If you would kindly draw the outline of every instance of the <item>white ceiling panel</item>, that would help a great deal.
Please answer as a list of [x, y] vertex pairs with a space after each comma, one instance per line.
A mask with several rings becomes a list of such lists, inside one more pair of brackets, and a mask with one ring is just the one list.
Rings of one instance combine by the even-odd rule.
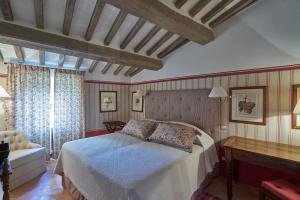
[[31, 62], [38, 63], [39, 61], [39, 51], [37, 50], [26, 48], [22, 48], [24, 54], [24, 58], [26, 62]]
[[60, 55], [55, 53], [49, 52], [45, 52], [45, 65], [49, 64], [50, 65], [55, 65], [57, 66], [58, 64], [59, 56]]
[[71, 56], [65, 56], [64, 65], [64, 67], [73, 68], [75, 68], [76, 60], [77, 62], [77, 57]]
[[138, 18], [132, 15], [128, 14], [126, 18], [111, 42], [111, 46], [115, 48], [120, 48], [120, 45], [130, 31], [138, 20]]
[[154, 26], [154, 24], [147, 22], [143, 27], [137, 34], [134, 38], [128, 45], [126, 49], [126, 50], [133, 51], [134, 47], [147, 35]]
[[145, 55], [146, 55], [146, 51], [151, 47], [160, 39], [162, 38], [160, 37], [164, 37], [163, 36], [167, 31], [165, 29], [161, 29], [145, 46], [142, 50], [141, 52]]
[[66, 0], [47, 0], [49, 1], [44, 1], [44, 15], [45, 29], [49, 29], [49, 31], [57, 33], [62, 33], [63, 24], [64, 18], [65, 8]]
[[33, 0], [10, 0], [12, 10], [14, 17], [14, 21], [19, 23], [22, 22], [22, 24], [28, 25], [35, 26], [35, 18], [34, 5]]
[[11, 45], [4, 44], [0, 43], [0, 49], [2, 53], [5, 60], [15, 59], [16, 57], [16, 56], [13, 46]]
[[110, 5], [106, 4], [102, 13], [100, 19], [96, 28], [93, 36], [91, 42], [98, 44], [103, 44], [104, 40], [112, 25], [119, 12], [119, 9]]
[[158, 52], [159, 53], [173, 42], [179, 37], [177, 34], [174, 34], [173, 36], [162, 45], [161, 46], [161, 47], [157, 49], [158, 50], [154, 52], [153, 55], [156, 56], [157, 56]]
[[73, 17], [70, 31], [70, 35], [73, 36], [81, 38], [84, 38], [85, 33], [87, 28], [94, 9], [96, 2], [96, 0], [76, 0], [76, 2]]

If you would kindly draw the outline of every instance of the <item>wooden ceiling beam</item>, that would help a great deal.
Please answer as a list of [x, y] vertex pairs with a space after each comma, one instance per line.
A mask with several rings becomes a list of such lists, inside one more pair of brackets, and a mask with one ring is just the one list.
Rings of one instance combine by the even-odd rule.
[[111, 63], [107, 63], [103, 68], [101, 72], [103, 74], [107, 73], [107, 72], [113, 64]]
[[115, 70], [113, 74], [116, 75], [117, 75], [122, 71], [125, 66], [123, 65], [119, 65], [116, 70]]
[[162, 45], [174, 35], [174, 34], [170, 32], [166, 32], [163, 37], [160, 38], [151, 48], [147, 50], [146, 54], [149, 56], [153, 54], [157, 49], [161, 47], [161, 45]]
[[88, 71], [90, 72], [88, 73], [93, 73], [93, 72], [97, 66], [98, 65], [98, 61], [94, 60], [91, 64]]
[[1, 0], [0, 3], [1, 8], [4, 19], [8, 21], [13, 21], [14, 19], [14, 18], [11, 7], [10, 0]]
[[142, 28], [146, 21], [140, 18], [139, 18], [135, 25], [134, 26], [127, 35], [125, 39], [122, 42], [120, 46], [121, 49], [125, 49], [127, 46], [139, 31]]
[[136, 16], [142, 18], [167, 30], [175, 34], [177, 34], [183, 37], [200, 44], [206, 44], [214, 39], [214, 35], [212, 30], [201, 24], [196, 22], [192, 19], [179, 13], [166, 5], [157, 0], [104, 0], [108, 3], [123, 10]]
[[207, 22], [211, 19], [221, 11], [234, 0], [222, 0], [207, 13], [201, 18], [201, 22], [205, 24]]
[[114, 72], [115, 77], [116, 76], [123, 70], [125, 66], [123, 65], [119, 65], [115, 71]]
[[63, 67], [65, 60], [65, 55], [64, 54], [60, 54], [59, 56], [58, 63], [58, 67]]
[[151, 40], [156, 34], [157, 33], [159, 32], [161, 28], [159, 26], [155, 25], [145, 37], [138, 43], [134, 49], [135, 52], [138, 52]]
[[83, 59], [82, 57], [78, 57], [76, 62], [75, 67], [76, 69], [80, 69], [81, 65], [82, 65]]
[[45, 65], [45, 52], [40, 50], [39, 53], [39, 64], [41, 65]]
[[0, 21], [0, 41], [1, 43], [14, 45], [57, 53], [67, 55], [86, 58], [113, 63], [126, 65], [127, 66], [139, 67], [152, 70], [159, 70], [162, 66], [162, 62], [161, 60], [148, 57], [103, 46], [90, 43], [85, 41], [79, 40], [74, 39], [66, 36], [54, 34], [40, 30], [14, 24], [4, 21]]
[[166, 56], [177, 49], [186, 44], [190, 41], [189, 40], [181, 37], [177, 37], [179, 38], [177, 39], [167, 47], [163, 50], [157, 55], [160, 58], [162, 58]]
[[198, 0], [198, 1], [188, 12], [191, 17], [193, 17], [199, 13], [210, 1], [211, 3], [211, 0]]
[[99, 20], [102, 12], [105, 5], [105, 2], [102, 0], [97, 0], [97, 1], [94, 8], [90, 21], [85, 34], [85, 40], [90, 41], [92, 37]]
[[174, 4], [176, 8], [180, 9], [188, 0], [175, 0]]
[[0, 62], [4, 61], [4, 58], [2, 53], [0, 49]]
[[120, 10], [117, 17], [116, 18], [114, 22], [106, 36], [104, 40], [104, 44], [107, 45], [109, 45], [111, 42], [113, 38], [117, 32], [124, 21], [127, 15], [127, 12], [126, 12], [122, 10]]
[[142, 71], [144, 70], [141, 68], [139, 68], [137, 69], [130, 74], [128, 75], [131, 77], [132, 77], [136, 75]]
[[243, 10], [247, 8], [253, 4], [257, 2], [257, 0], [242, 0], [229, 9], [215, 19], [209, 23], [209, 26], [213, 28], [227, 20]]
[[22, 47], [14, 45], [13, 44], [14, 49], [18, 62], [24, 62], [24, 53], [23, 52]]
[[63, 27], [63, 34], [65, 35], [69, 35], [72, 22], [76, 0], [67, 0], [66, 2], [65, 11]]
[[124, 76], [128, 76], [134, 72], [136, 70], [140, 68], [136, 67], [130, 67], [124, 74]]
[[44, 29], [44, 20], [43, 5], [43, 0], [34, 0], [34, 5], [35, 15], [36, 27], [40, 29]]

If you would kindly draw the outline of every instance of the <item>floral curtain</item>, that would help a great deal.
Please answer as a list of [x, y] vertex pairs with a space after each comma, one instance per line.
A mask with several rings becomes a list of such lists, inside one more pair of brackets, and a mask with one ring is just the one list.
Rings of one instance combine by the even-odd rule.
[[49, 103], [50, 97], [50, 74], [49, 69], [30, 66], [26, 66], [17, 64], [7, 64], [8, 70], [8, 79], [7, 86], [11, 99], [5, 102], [6, 129], [11, 130], [15, 129], [24, 132], [32, 142], [37, 143], [45, 147], [48, 153], [50, 153], [50, 126], [49, 122], [50, 114], [50, 107]]
[[57, 70], [55, 76], [55, 84], [54, 115], [53, 148], [54, 148], [53, 155], [56, 159], [62, 146], [66, 142], [82, 138], [84, 131], [84, 97], [83, 76], [82, 72], [61, 70]]

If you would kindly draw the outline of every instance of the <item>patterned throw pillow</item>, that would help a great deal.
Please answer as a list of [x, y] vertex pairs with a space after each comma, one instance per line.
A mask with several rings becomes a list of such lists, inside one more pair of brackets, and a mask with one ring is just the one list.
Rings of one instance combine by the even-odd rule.
[[196, 139], [196, 134], [194, 129], [193, 128], [178, 124], [164, 123], [159, 123], [158, 127], [156, 129], [153, 134], [149, 137], [149, 140], [158, 143], [164, 144], [175, 147], [177, 148], [191, 153], [194, 140]]
[[141, 139], [145, 140], [152, 134], [156, 127], [156, 125], [157, 123], [153, 121], [139, 120], [130, 120], [122, 130], [121, 132], [125, 134], [137, 137]]

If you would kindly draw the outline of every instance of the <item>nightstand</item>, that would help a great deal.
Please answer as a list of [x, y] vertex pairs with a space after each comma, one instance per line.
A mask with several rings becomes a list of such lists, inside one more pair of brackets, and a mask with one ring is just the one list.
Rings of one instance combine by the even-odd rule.
[[103, 122], [103, 123], [105, 126], [108, 132], [111, 133], [116, 132], [114, 131], [119, 130], [123, 128], [126, 124], [125, 122], [119, 121], [109, 121], [107, 122]]

